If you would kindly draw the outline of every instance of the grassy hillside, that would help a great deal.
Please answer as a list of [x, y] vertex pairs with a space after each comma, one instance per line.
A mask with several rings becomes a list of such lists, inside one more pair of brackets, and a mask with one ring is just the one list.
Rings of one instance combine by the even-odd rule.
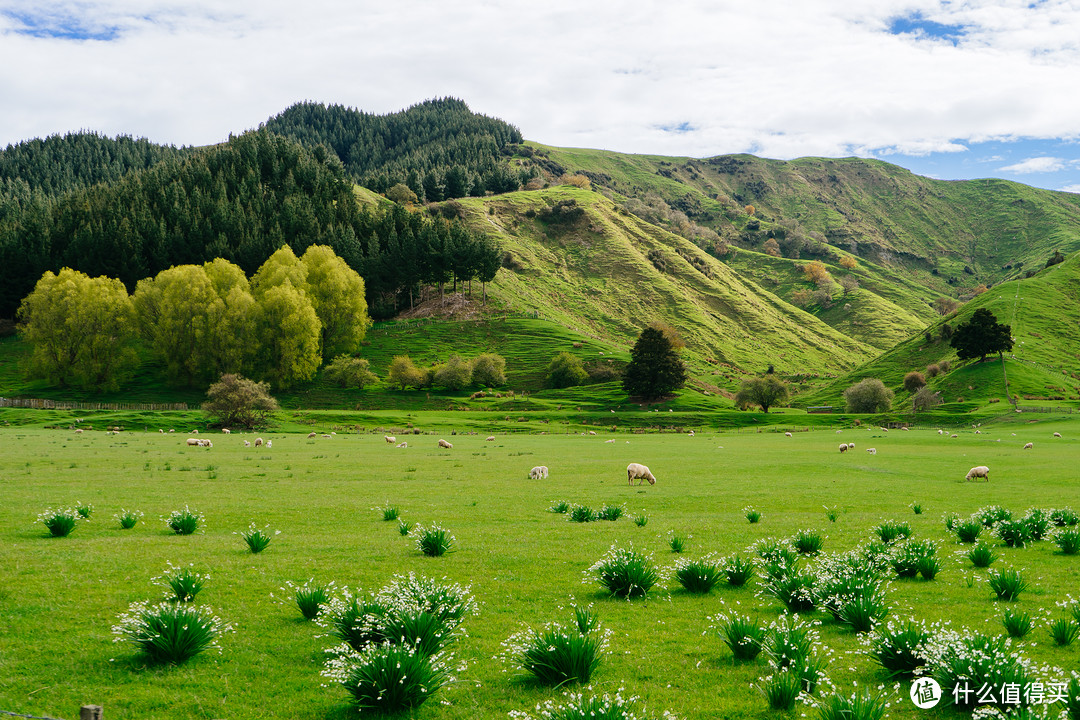
[[[1080, 347], [1080, 254], [1075, 254], [1063, 263], [1044, 269], [1033, 277], [1001, 284], [965, 304], [958, 312], [917, 333], [858, 370], [838, 379], [816, 392], [799, 399], [801, 405], [842, 404], [841, 395], [844, 388], [865, 377], [876, 377], [899, 391], [905, 374], [945, 360], [951, 361], [956, 370], [930, 381], [930, 386], [950, 401], [960, 397], [985, 402], [993, 398], [1005, 402], [1005, 377], [1007, 373], [1012, 394], [1020, 396], [1022, 404], [1075, 404], [1080, 394], [1080, 374], [1077, 370]], [[1013, 351], [1007, 355], [1004, 370], [998, 358], [990, 358], [984, 363], [973, 362], [960, 366], [954, 351], [942, 337], [941, 326], [947, 324], [954, 327], [968, 319], [977, 308], [988, 308], [1001, 322], [1011, 326], [1014, 343]], [[903, 401], [907, 395], [898, 391], [897, 402]]]
[[[700, 371], [711, 365], [719, 376], [763, 371], [770, 362], [783, 372], [838, 372], [856, 366], [873, 355], [873, 348], [838, 332], [815, 317], [792, 306], [736, 272], [689, 241], [617, 209], [611, 201], [598, 194], [564, 185], [544, 191], [520, 192], [461, 202], [472, 225], [492, 231], [509, 259], [488, 291], [494, 303], [518, 310], [526, 310], [578, 332], [628, 348], [643, 327], [656, 320], [675, 326], [687, 344], [687, 358]], [[545, 214], [560, 205], [583, 210], [574, 223], [545, 218]]]

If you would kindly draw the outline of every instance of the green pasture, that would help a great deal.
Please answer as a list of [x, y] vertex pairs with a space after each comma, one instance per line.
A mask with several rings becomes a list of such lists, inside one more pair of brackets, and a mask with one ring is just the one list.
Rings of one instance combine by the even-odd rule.
[[[370, 430], [309, 439], [304, 432], [268, 431], [273, 449], [243, 447], [254, 434], [213, 434], [214, 448], [186, 448], [189, 415], [175, 419], [176, 434], [137, 430], [106, 436], [102, 420], [89, 432], [12, 425], [0, 429], [0, 710], [70, 719], [84, 703], [101, 704], [108, 719], [350, 718], [345, 692], [320, 678], [324, 649], [334, 644], [282, 597], [281, 586], [310, 578], [375, 591], [397, 573], [415, 572], [469, 584], [481, 605], [455, 650], [468, 665], [456, 682], [410, 716], [425, 719], [504, 718], [562, 693], [530, 683], [519, 671], [493, 659], [505, 639], [523, 626], [569, 619], [569, 602], [594, 603], [602, 625], [615, 633], [594, 680], [595, 690], [639, 695], [652, 713], [669, 710], [680, 718], [771, 718], [753, 683], [771, 671], [764, 660], [739, 664], [708, 626], [707, 616], [736, 606], [768, 622], [783, 610], [777, 600], [756, 596], [757, 582], [739, 590], [723, 586], [704, 597], [687, 595], [673, 581], [632, 603], [609, 598], [582, 575], [614, 542], [650, 551], [661, 566], [674, 565], [666, 539], [672, 531], [686, 537], [686, 556], [745, 551], [752, 542], [809, 528], [826, 533], [825, 552], [843, 551], [863, 542], [882, 519], [908, 520], [916, 536], [939, 540], [945, 567], [934, 581], [896, 580], [888, 589], [892, 616], [942, 621], [999, 634], [1002, 608], [941, 523], [944, 512], [968, 513], [998, 503], [1020, 515], [1030, 506], [1079, 508], [1080, 422], [1015, 416], [943, 435], [928, 425], [905, 432], [871, 427], [784, 432], [613, 433], [598, 425], [534, 426], [531, 433], [512, 432], [512, 422], [472, 434], [436, 434], [420, 412], [407, 448], [394, 448]], [[127, 645], [112, 643], [111, 626], [132, 601], [157, 598], [161, 591], [149, 581], [168, 565], [192, 564], [211, 578], [199, 599], [237, 627], [220, 645], [179, 667], [151, 667]], [[1016, 567], [1033, 585], [1013, 606], [1039, 614], [1080, 591], [1080, 558], [1061, 555], [1050, 541], [1020, 550], [997, 545], [997, 568]], [[823, 643], [834, 652], [829, 676], [841, 692], [893, 683], [859, 651], [858, 637], [817, 611]], [[442, 524], [457, 537], [456, 552], [441, 558], [424, 558], [376, 508], [395, 504], [406, 522]], [[1074, 670], [1080, 665], [1080, 644], [1055, 648], [1041, 623], [1022, 650], [1038, 664]], [[546, 510], [557, 499], [586, 504], [622, 503], [627, 515], [615, 522], [575, 524]], [[67, 538], [49, 538], [38, 513], [79, 501], [92, 504], [96, 512]], [[160, 518], [187, 505], [205, 514], [205, 528], [193, 536], [173, 536]], [[916, 711], [903, 683], [890, 711], [892, 718], [959, 718], [952, 710]], [[252, 523], [282, 531], [262, 554], [251, 555], [238, 534]], [[656, 486], [627, 487], [625, 469], [628, 462], [646, 463], [658, 479]], [[121, 530], [112, 516], [123, 508], [146, 512], [134, 530]], [[990, 483], [963, 482], [974, 464], [991, 467]], [[763, 514], [760, 524], [748, 524], [741, 510], [751, 504]], [[526, 479], [535, 464], [551, 468], [546, 482]], [[837, 523], [826, 520], [824, 506], [839, 507]], [[855, 442], [856, 450], [839, 455], [839, 442]], [[642, 528], [630, 519], [643, 512], [650, 520]], [[454, 443], [451, 451], [436, 447], [440, 436]], [[295, 418], [282, 428], [303, 427]]]

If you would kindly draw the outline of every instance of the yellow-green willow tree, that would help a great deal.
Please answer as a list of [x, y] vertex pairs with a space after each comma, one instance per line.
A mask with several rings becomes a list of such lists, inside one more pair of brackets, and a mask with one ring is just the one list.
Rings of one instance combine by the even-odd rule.
[[83, 273], [65, 267], [57, 274], [46, 272], [37, 282], [33, 291], [23, 299], [18, 314], [22, 336], [31, 345], [30, 370], [33, 375], [60, 384], [103, 390], [115, 389], [133, 372], [139, 361], [132, 345], [137, 332], [134, 309], [125, 287], [120, 281], [104, 277], [91, 278]]
[[323, 358], [327, 359], [356, 352], [370, 324], [365, 296], [364, 280], [328, 246], [310, 246], [300, 260], [306, 271], [306, 292], [322, 324], [321, 338]]

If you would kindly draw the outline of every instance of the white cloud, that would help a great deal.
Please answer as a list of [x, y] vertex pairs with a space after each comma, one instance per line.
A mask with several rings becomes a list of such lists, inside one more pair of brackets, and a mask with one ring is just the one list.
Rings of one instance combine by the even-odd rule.
[[[395, 111], [430, 97], [451, 95], [464, 99], [473, 109], [517, 124], [529, 139], [556, 145], [593, 147], [630, 152], [699, 156], [751, 151], [770, 157], [962, 153], [970, 143], [993, 138], [1075, 138], [1080, 124], [1080, 95], [1060, 90], [1073, 85], [1080, 59], [1080, 15], [1068, 0], [1005, 4], [992, 0], [886, 0], [854, 4], [840, 0], [760, 0], [755, 3], [695, 0], [625, 2], [556, 0], [531, 4], [494, 0], [466, 4], [432, 0], [311, 0], [301, 8], [285, 0], [175, 3], [158, 0], [101, 0], [97, 2], [14, 0], [0, 14], [0, 144], [80, 128], [140, 135], [176, 144], [207, 144], [252, 127], [300, 99], [335, 102], [378, 113]], [[79, 18], [83, 26], [118, 28], [112, 40], [69, 40], [20, 34], [20, 13]], [[926, 20], [966, 29], [956, 44], [888, 33], [890, 19], [918, 11]]]
[[1075, 184], [1058, 188], [1063, 192], [1067, 192], [1076, 194], [1080, 194], [1080, 184]]
[[1018, 163], [999, 168], [1000, 172], [1021, 174], [1036, 173], [1057, 172], [1065, 169], [1067, 165], [1066, 161], [1060, 158], [1043, 156], [1045, 157], [1035, 157], [1026, 159]]

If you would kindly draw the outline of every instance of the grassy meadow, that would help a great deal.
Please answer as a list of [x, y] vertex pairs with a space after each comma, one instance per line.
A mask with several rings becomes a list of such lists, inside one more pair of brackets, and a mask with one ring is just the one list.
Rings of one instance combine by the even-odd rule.
[[[410, 447], [394, 448], [378, 432], [309, 438], [304, 433], [270, 432], [273, 449], [243, 447], [250, 434], [213, 435], [214, 448], [185, 447], [186, 433], [84, 431], [0, 427], [0, 710], [71, 718], [81, 704], [98, 703], [111, 720], [197, 718], [343, 718], [352, 716], [345, 691], [318, 675], [331, 638], [301, 615], [280, 588], [312, 578], [370, 592], [408, 571], [470, 585], [481, 607], [456, 645], [457, 658], [469, 664], [454, 683], [408, 717], [429, 719], [502, 718], [562, 693], [534, 684], [519, 670], [495, 659], [504, 640], [523, 627], [570, 620], [570, 601], [590, 605], [614, 635], [592, 683], [596, 691], [638, 695], [652, 714], [667, 710], [682, 718], [777, 718], [751, 684], [771, 672], [765, 659], [736, 663], [706, 617], [736, 607], [768, 622], [783, 611], [779, 601], [758, 595], [758, 582], [736, 589], [722, 583], [707, 596], [689, 595], [670, 579], [642, 600], [613, 600], [582, 575], [614, 542], [653, 552], [656, 563], [672, 568], [671, 532], [685, 538], [685, 557], [742, 552], [755, 541], [813, 528], [826, 534], [824, 552], [844, 551], [870, 539], [872, 528], [885, 518], [909, 522], [915, 537], [940, 540], [943, 569], [934, 580], [898, 579], [889, 585], [890, 617], [942, 620], [993, 634], [1004, 634], [999, 620], [1006, 605], [1039, 614], [1080, 591], [1080, 556], [1063, 556], [1049, 540], [1016, 550], [993, 540], [999, 559], [992, 568], [1016, 567], [1032, 584], [1013, 604], [996, 601], [984, 582], [987, 570], [974, 570], [941, 520], [944, 512], [969, 513], [995, 502], [1020, 515], [1029, 507], [1080, 507], [1075, 471], [1080, 464], [1080, 422], [1023, 417], [984, 422], [980, 435], [967, 428], [954, 439], [929, 427], [887, 432], [872, 427], [783, 432], [613, 433], [506, 433], [399, 435]], [[162, 590], [150, 582], [169, 565], [192, 565], [211, 577], [198, 599], [236, 627], [220, 645], [177, 667], [149, 665], [130, 645], [114, 643], [110, 628], [131, 601], [159, 598]], [[818, 610], [822, 643], [833, 652], [828, 675], [841, 693], [893, 683], [860, 650], [859, 637]], [[455, 552], [440, 558], [424, 557], [378, 509], [389, 503], [410, 523], [440, 523], [456, 536]], [[1041, 619], [1022, 651], [1039, 663], [1072, 670], [1080, 665], [1080, 643], [1056, 648]], [[90, 502], [95, 512], [66, 538], [51, 538], [37, 517], [44, 509]], [[627, 512], [619, 521], [577, 524], [547, 510], [557, 500], [589, 505], [622, 504]], [[187, 505], [205, 515], [205, 526], [192, 536], [175, 536], [160, 519]], [[918, 710], [910, 703], [904, 682], [889, 711], [896, 718], [959, 718], [953, 709]], [[253, 523], [280, 532], [261, 554], [250, 554], [238, 533]], [[628, 462], [646, 463], [658, 479], [656, 486], [626, 486]], [[133, 529], [122, 531], [113, 516], [123, 508], [146, 513]], [[991, 467], [990, 483], [963, 482], [974, 464]], [[551, 468], [545, 482], [526, 479], [535, 464]], [[747, 505], [762, 512], [761, 522], [750, 525], [742, 514]], [[855, 451], [839, 455], [839, 442], [855, 442]], [[826, 518], [825, 505], [839, 509], [835, 524]], [[436, 447], [439, 436], [454, 442], [452, 451]], [[649, 516], [641, 528], [631, 518]]]

